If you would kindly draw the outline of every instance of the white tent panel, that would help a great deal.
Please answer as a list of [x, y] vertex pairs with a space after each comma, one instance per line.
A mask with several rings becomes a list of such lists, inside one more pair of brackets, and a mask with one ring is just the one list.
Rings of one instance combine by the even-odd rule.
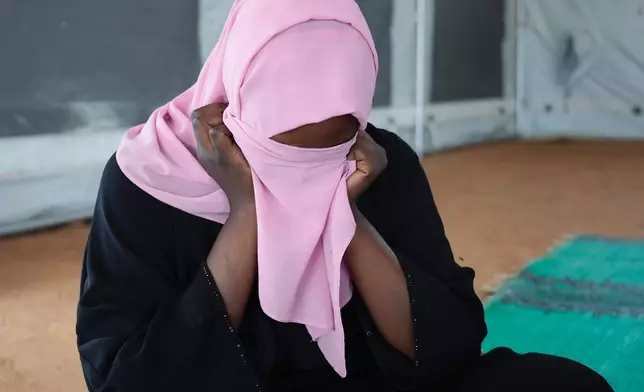
[[483, 100], [427, 104], [424, 108], [424, 133], [421, 146], [416, 146], [415, 123], [416, 107], [412, 106], [397, 108], [378, 108], [373, 110], [370, 122], [396, 133], [421, 153], [425, 153], [463, 146], [485, 141], [507, 139], [515, 137], [515, 101], [508, 99], [481, 99]]
[[102, 171], [106, 161], [113, 153], [123, 133], [122, 131], [107, 131], [103, 132], [81, 134], [71, 133], [60, 135], [47, 135], [4, 138], [0, 140], [0, 234], [12, 233], [42, 227], [91, 216]]
[[518, 128], [521, 136], [535, 138], [558, 137], [644, 138], [644, 23], [644, 0], [621, 0], [617, 1], [595, 0], [517, 0], [518, 30], [517, 34], [518, 44]]

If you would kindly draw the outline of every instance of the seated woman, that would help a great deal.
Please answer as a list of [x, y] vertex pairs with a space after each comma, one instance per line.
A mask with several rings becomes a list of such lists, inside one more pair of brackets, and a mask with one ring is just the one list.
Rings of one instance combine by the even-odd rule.
[[571, 360], [538, 354], [520, 355], [503, 347], [481, 356], [481, 344], [486, 332], [482, 306], [473, 289], [473, 270], [456, 265], [424, 172], [415, 153], [397, 136], [367, 124], [377, 76], [377, 55], [365, 21], [353, 0], [237, 0], [218, 44], [193, 87], [153, 113], [148, 122], [129, 131], [105, 169], [84, 259], [77, 324], [78, 346], [88, 387], [94, 391], [398, 391], [612, 391], [597, 373]]

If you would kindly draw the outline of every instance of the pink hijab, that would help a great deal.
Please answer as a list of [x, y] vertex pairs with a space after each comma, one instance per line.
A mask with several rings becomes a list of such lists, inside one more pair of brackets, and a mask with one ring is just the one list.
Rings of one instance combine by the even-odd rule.
[[376, 50], [364, 17], [354, 0], [236, 0], [217, 45], [207, 60], [194, 86], [154, 112], [146, 123], [133, 128], [126, 133], [117, 152], [117, 161], [124, 174], [141, 189], [161, 201], [191, 214], [223, 224], [230, 212], [227, 197], [196, 159], [196, 142], [190, 115], [193, 110], [214, 102], [229, 102], [223, 119], [252, 167], [258, 225], [258, 268], [259, 298], [263, 311], [275, 321], [303, 323], [336, 373], [346, 377], [344, 334], [340, 310], [351, 298], [351, 283], [341, 260], [355, 232], [355, 223], [347, 194], [346, 179], [356, 168], [345, 158], [354, 141], [326, 149], [303, 149], [274, 142], [271, 137], [306, 124], [316, 123], [335, 116], [351, 114], [359, 120], [361, 130], [365, 129], [371, 107], [378, 67]]

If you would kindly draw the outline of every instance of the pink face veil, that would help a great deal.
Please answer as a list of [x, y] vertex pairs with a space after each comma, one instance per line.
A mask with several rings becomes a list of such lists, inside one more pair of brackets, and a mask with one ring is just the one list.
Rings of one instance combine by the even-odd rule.
[[260, 303], [264, 312], [277, 321], [304, 324], [330, 364], [341, 376], [346, 376], [344, 336], [340, 310], [351, 298], [351, 287], [348, 273], [342, 264], [344, 253], [355, 232], [355, 223], [347, 195], [346, 180], [355, 167], [345, 159], [354, 141], [324, 149], [304, 149], [281, 144], [270, 139], [277, 134], [348, 113], [358, 119], [361, 131], [365, 129], [371, 108], [377, 72], [377, 56], [372, 38], [360, 9], [353, 0], [238, 0], [234, 4], [218, 43], [206, 62], [195, 85], [153, 113], [146, 123], [128, 130], [117, 152], [117, 160], [124, 174], [140, 188], [161, 201], [191, 214], [223, 224], [230, 212], [226, 195], [195, 159], [196, 144], [189, 115], [193, 110], [214, 102], [229, 102], [223, 118], [251, 166], [255, 193], [258, 224], [258, 278]]

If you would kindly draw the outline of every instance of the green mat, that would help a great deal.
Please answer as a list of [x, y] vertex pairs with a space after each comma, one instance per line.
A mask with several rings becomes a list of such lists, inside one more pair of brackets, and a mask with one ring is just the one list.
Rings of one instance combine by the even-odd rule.
[[594, 369], [604, 376], [617, 392], [644, 392], [644, 241], [624, 240], [590, 237], [576, 237], [530, 265], [504, 284], [486, 304], [486, 318], [490, 332], [484, 343], [484, 351], [500, 346], [510, 347], [518, 352], [539, 352], [567, 357], [578, 361]]

